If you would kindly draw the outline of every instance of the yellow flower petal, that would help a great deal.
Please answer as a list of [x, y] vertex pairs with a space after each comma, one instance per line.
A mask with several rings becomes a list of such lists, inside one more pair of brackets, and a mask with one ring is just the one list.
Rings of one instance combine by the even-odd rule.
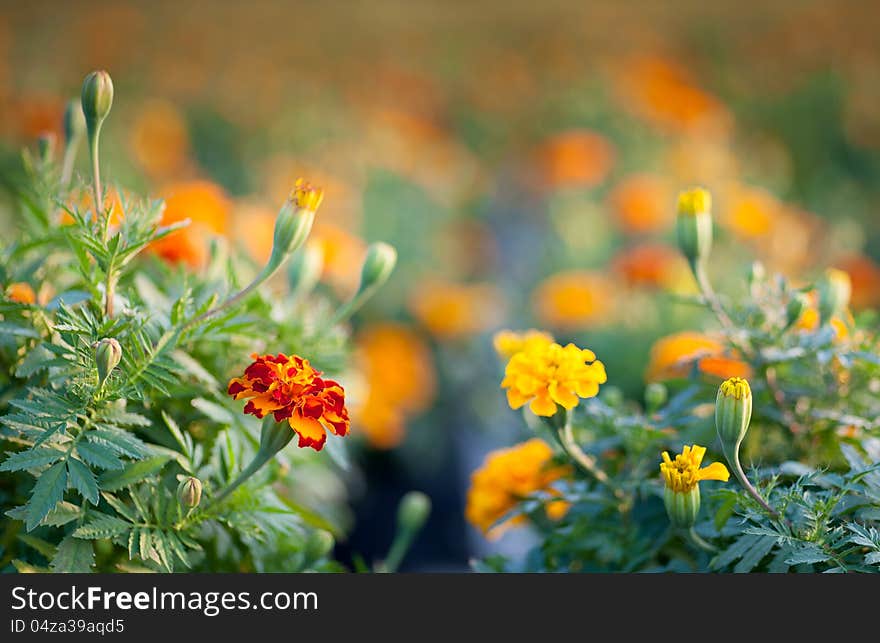
[[715, 462], [697, 472], [697, 478], [699, 481], [706, 480], [711, 480], [728, 481], [730, 475], [726, 466], [723, 463]]

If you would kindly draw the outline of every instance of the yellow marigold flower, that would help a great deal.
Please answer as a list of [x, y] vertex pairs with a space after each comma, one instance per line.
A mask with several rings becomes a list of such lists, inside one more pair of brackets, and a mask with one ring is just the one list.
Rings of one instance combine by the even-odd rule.
[[535, 415], [549, 417], [557, 412], [557, 403], [567, 410], [577, 406], [579, 399], [597, 396], [599, 385], [608, 381], [604, 365], [591, 350], [579, 348], [571, 342], [564, 347], [556, 343], [538, 343], [529, 349], [514, 354], [507, 365], [501, 387], [507, 389], [507, 400], [512, 409], [518, 409], [530, 402], [529, 408]]
[[689, 446], [685, 445], [681, 454], [676, 455], [674, 460], [671, 459], [668, 452], [664, 451], [662, 455], [663, 462], [659, 465], [667, 489], [677, 493], [688, 493], [701, 481], [710, 480], [728, 481], [729, 477], [729, 471], [723, 463], [715, 462], [701, 469], [700, 467], [707, 448], [697, 445]]
[[501, 357], [509, 360], [513, 355], [524, 350], [528, 350], [539, 345], [552, 343], [554, 339], [552, 335], [544, 331], [532, 329], [522, 332], [518, 332], [504, 329], [496, 333], [493, 338], [493, 343], [496, 353]]
[[704, 375], [724, 380], [736, 376], [747, 378], [751, 376], [751, 366], [743, 361], [734, 352], [726, 353], [723, 343], [705, 334], [693, 331], [684, 331], [658, 339], [651, 348], [650, 359], [645, 376], [646, 381], [651, 382], [687, 377], [695, 364], [698, 371]]
[[318, 209], [323, 199], [324, 193], [322, 189], [313, 186], [303, 178], [298, 178], [295, 183], [294, 187], [289, 196], [290, 199], [296, 207], [314, 212]]
[[[542, 490], [556, 496], [560, 494], [549, 486], [571, 473], [570, 466], [552, 466], [553, 451], [548, 444], [536, 437], [518, 445], [494, 451], [487, 455], [481, 467], [471, 474], [471, 485], [467, 493], [465, 516], [468, 521], [481, 530], [490, 538], [497, 538], [509, 527], [522, 524], [528, 519], [521, 515], [499, 523], [520, 501]], [[545, 510], [551, 519], [557, 520], [563, 517], [568, 510], [569, 504], [563, 500], [552, 500], [545, 505]]]
[[9, 285], [6, 294], [6, 298], [11, 301], [22, 304], [32, 305], [36, 303], [36, 296], [32, 287], [27, 282], [17, 282]]
[[708, 191], [702, 188], [694, 188], [681, 192], [678, 197], [678, 211], [679, 215], [695, 216], [702, 213], [706, 213], [711, 211], [711, 203], [712, 205], [711, 195]]

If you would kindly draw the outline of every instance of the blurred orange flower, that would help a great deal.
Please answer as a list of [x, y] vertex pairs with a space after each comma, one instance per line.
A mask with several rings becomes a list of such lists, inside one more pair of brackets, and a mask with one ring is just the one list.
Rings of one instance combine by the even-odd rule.
[[558, 273], [548, 278], [537, 287], [532, 296], [532, 303], [535, 314], [542, 324], [559, 329], [574, 329], [594, 326], [608, 322], [615, 305], [615, 289], [613, 283], [604, 275], [598, 272], [574, 270]]
[[17, 282], [9, 285], [6, 290], [6, 298], [10, 301], [22, 304], [32, 305], [36, 303], [36, 295], [32, 287], [27, 282]]
[[620, 250], [612, 261], [612, 268], [630, 286], [668, 289], [690, 281], [690, 272], [685, 259], [677, 249], [661, 243], [647, 243]]
[[471, 283], [467, 284], [455, 283], [437, 279], [428, 279], [419, 285], [410, 297], [409, 308], [415, 316], [432, 334], [441, 339], [454, 339], [482, 332], [496, 325], [500, 320], [504, 307], [504, 301], [500, 291], [491, 283]]
[[649, 362], [645, 375], [646, 381], [651, 382], [687, 377], [694, 367], [702, 374], [722, 380], [737, 376], [747, 378], [751, 376], [752, 370], [749, 364], [739, 359], [736, 353], [727, 350], [720, 341], [708, 335], [694, 331], [685, 331], [658, 339], [651, 348]]
[[[805, 332], [815, 332], [819, 327], [820, 317], [818, 307], [818, 292], [814, 290], [807, 293], [809, 304], [795, 323], [793, 329]], [[854, 320], [850, 312], [846, 311], [845, 317], [833, 316], [829, 321], [830, 326], [834, 329], [834, 339], [837, 341], [845, 341], [850, 335], [850, 327], [854, 325]]]
[[[553, 452], [548, 444], [536, 437], [525, 442], [509, 448], [496, 450], [487, 455], [481, 467], [472, 473], [470, 487], [467, 493], [465, 515], [468, 522], [483, 531], [488, 538], [495, 539], [510, 527], [525, 524], [528, 518], [521, 514], [505, 522], [499, 522], [524, 499], [538, 492], [547, 492], [554, 496], [560, 493], [550, 487], [556, 481], [571, 474], [571, 468], [566, 466], [554, 466], [552, 462]], [[562, 500], [553, 500], [544, 505], [548, 515], [553, 520], [561, 519], [568, 512], [569, 504]]]
[[344, 228], [334, 224], [325, 222], [323, 219], [315, 223], [309, 242], [315, 243], [322, 250], [324, 261], [322, 278], [334, 288], [340, 296], [346, 296], [352, 294], [358, 287], [360, 276], [360, 268], [366, 255], [367, 245], [361, 238], [349, 232]]
[[[93, 214], [94, 204], [94, 193], [91, 188], [84, 187], [72, 192], [70, 197], [67, 201], [67, 207], [71, 210], [82, 213], [88, 212]], [[103, 195], [104, 207], [112, 207], [110, 225], [118, 225], [124, 217], [122, 198], [115, 188], [110, 187]], [[60, 225], [70, 225], [74, 222], [73, 218], [67, 210], [61, 209], [58, 215]]]
[[675, 211], [671, 188], [659, 177], [648, 174], [633, 174], [616, 183], [609, 196], [609, 202], [618, 226], [627, 233], [640, 234], [661, 231], [670, 228], [675, 219]]
[[852, 309], [859, 310], [877, 308], [880, 304], [880, 266], [870, 258], [861, 254], [852, 254], [839, 259], [833, 266], [846, 272], [850, 277], [852, 289], [851, 300]]
[[181, 171], [188, 161], [189, 140], [186, 122], [178, 110], [172, 103], [158, 100], [151, 100], [142, 103], [129, 131], [129, 142], [133, 157], [147, 173], [154, 177], [160, 178], [169, 177]]
[[748, 186], [735, 186], [727, 192], [727, 207], [722, 210], [721, 223], [729, 228], [735, 235], [744, 240], [753, 240], [769, 233], [780, 214], [783, 204], [767, 191], [760, 188]]
[[552, 136], [544, 141], [536, 150], [536, 160], [540, 169], [539, 175], [544, 184], [552, 188], [579, 187], [594, 187], [605, 179], [612, 167], [615, 159], [615, 151], [613, 146], [604, 136], [589, 130], [570, 130]]
[[264, 264], [269, 259], [272, 250], [274, 235], [274, 229], [277, 216], [277, 210], [258, 202], [246, 200], [236, 202], [233, 210], [232, 221], [232, 232], [235, 239], [240, 241], [253, 259]]
[[381, 323], [370, 326], [360, 333], [356, 339], [357, 353], [368, 389], [365, 399], [354, 411], [354, 421], [361, 429], [371, 446], [378, 449], [391, 449], [401, 443], [405, 437], [406, 423], [410, 418], [425, 410], [433, 402], [436, 386], [432, 355], [424, 340], [412, 329], [397, 323]]
[[622, 102], [638, 114], [662, 129], [683, 130], [698, 128], [729, 129], [731, 122], [729, 113], [718, 98], [698, 87], [688, 69], [678, 62], [661, 56], [639, 56], [626, 61], [615, 77]]
[[195, 180], [170, 185], [162, 190], [161, 194], [165, 199], [165, 208], [161, 222], [166, 225], [189, 219], [190, 225], [151, 244], [151, 250], [170, 263], [184, 263], [193, 268], [201, 267], [207, 259], [207, 245], [209, 237], [213, 234], [223, 235], [228, 231], [231, 208], [231, 201], [220, 186], [205, 180]]

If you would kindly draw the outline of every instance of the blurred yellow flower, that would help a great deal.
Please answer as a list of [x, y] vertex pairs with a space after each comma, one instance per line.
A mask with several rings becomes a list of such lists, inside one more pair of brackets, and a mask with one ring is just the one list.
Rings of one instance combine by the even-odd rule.
[[722, 380], [737, 376], [747, 378], [751, 376], [751, 368], [749, 364], [737, 358], [735, 353], [726, 351], [722, 342], [702, 333], [691, 331], [685, 331], [658, 339], [651, 348], [650, 359], [645, 376], [646, 381], [651, 382], [687, 377], [694, 367], [702, 374]]
[[501, 387], [507, 389], [507, 400], [512, 409], [517, 409], [529, 402], [529, 408], [535, 415], [549, 417], [556, 413], [559, 405], [566, 409], [571, 409], [578, 405], [579, 398], [593, 397], [598, 394], [599, 385], [608, 381], [604, 365], [591, 350], [579, 348], [571, 342], [564, 347], [556, 343], [538, 341], [533, 343], [511, 357], [507, 365]]
[[[496, 450], [487, 455], [481, 467], [472, 473], [470, 487], [467, 492], [465, 516], [469, 523], [480, 529], [491, 539], [498, 538], [508, 527], [525, 524], [527, 517], [522, 515], [500, 522], [520, 501], [538, 492], [546, 492], [552, 495], [560, 494], [550, 486], [556, 481], [571, 474], [569, 466], [552, 466], [553, 450], [539, 438], [534, 438], [509, 448]], [[569, 504], [562, 500], [552, 500], [545, 505], [546, 514], [553, 520], [561, 519], [569, 509]]]
[[441, 339], [454, 339], [482, 332], [496, 325], [503, 313], [504, 303], [501, 293], [494, 285], [487, 283], [474, 283], [464, 284], [435, 279], [428, 279], [418, 285], [410, 297], [409, 306], [412, 313], [431, 333]]
[[504, 329], [496, 333], [493, 338], [493, 343], [496, 353], [501, 357], [508, 360], [515, 354], [524, 350], [528, 350], [538, 346], [553, 343], [554, 339], [552, 335], [544, 331], [540, 331], [535, 329], [531, 329], [522, 332], [518, 332]]
[[558, 273], [548, 278], [537, 287], [532, 296], [532, 302], [535, 315], [543, 325], [558, 329], [575, 329], [595, 326], [608, 322], [614, 308], [615, 296], [615, 287], [608, 277], [598, 272], [574, 270]]
[[642, 234], [666, 230], [672, 225], [675, 215], [670, 188], [660, 177], [648, 174], [635, 174], [624, 178], [615, 185], [609, 196], [609, 203], [617, 224], [624, 232], [632, 234]]
[[422, 338], [412, 329], [402, 324], [392, 323], [380, 323], [368, 327], [357, 335], [356, 344], [358, 358], [368, 389], [363, 402], [353, 410], [354, 421], [372, 447], [379, 449], [391, 449], [404, 440], [407, 421], [430, 406], [435, 396], [436, 382], [431, 352]]
[[176, 107], [170, 102], [158, 100], [147, 100], [140, 105], [129, 131], [129, 144], [133, 157], [146, 173], [155, 178], [167, 178], [181, 172], [187, 163], [189, 150], [189, 140], [186, 122]]
[[22, 304], [32, 305], [36, 303], [36, 295], [32, 287], [27, 282], [17, 282], [9, 285], [6, 290], [6, 298], [10, 301]]
[[551, 188], [590, 187], [597, 185], [604, 180], [612, 168], [615, 158], [614, 146], [604, 136], [589, 130], [570, 130], [552, 136], [544, 141], [536, 151], [536, 158], [539, 168], [538, 176], [543, 183]]
[[662, 454], [662, 461], [660, 468], [666, 487], [675, 493], [687, 493], [697, 486], [700, 481], [709, 480], [728, 481], [730, 473], [724, 463], [716, 462], [701, 469], [700, 467], [707, 448], [696, 445], [691, 446], [685, 445], [681, 454], [677, 454], [673, 461], [665, 450]]
[[189, 225], [151, 244], [151, 250], [170, 263], [184, 263], [193, 268], [201, 267], [207, 259], [207, 244], [211, 234], [224, 235], [228, 229], [232, 204], [225, 192], [220, 186], [205, 180], [195, 180], [166, 186], [161, 192], [166, 201], [161, 223], [166, 226], [189, 218]]

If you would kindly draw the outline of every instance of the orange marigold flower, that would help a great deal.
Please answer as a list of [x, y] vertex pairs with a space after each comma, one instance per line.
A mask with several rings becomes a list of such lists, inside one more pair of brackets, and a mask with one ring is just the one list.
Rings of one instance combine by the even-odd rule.
[[532, 302], [535, 313], [542, 324], [558, 329], [577, 329], [599, 325], [607, 320], [614, 307], [615, 297], [614, 285], [606, 276], [598, 272], [574, 270], [561, 272], [548, 278], [540, 284], [533, 293]]
[[646, 381], [650, 382], [687, 377], [695, 366], [700, 373], [723, 380], [733, 377], [750, 378], [752, 369], [749, 364], [743, 361], [733, 352], [727, 352], [722, 342], [705, 334], [693, 331], [685, 331], [658, 339], [651, 348], [650, 359], [645, 376]]
[[453, 339], [482, 332], [489, 329], [498, 322], [504, 307], [502, 295], [494, 285], [486, 283], [462, 284], [432, 279], [421, 283], [410, 299], [410, 309], [423, 325], [434, 335], [442, 339]]
[[686, 261], [678, 250], [668, 245], [656, 243], [647, 243], [621, 250], [614, 258], [612, 264], [613, 268], [629, 286], [655, 288], [670, 288], [690, 283], [692, 279]]
[[[538, 492], [545, 492], [558, 497], [559, 492], [551, 488], [552, 483], [571, 474], [570, 466], [552, 466], [553, 451], [548, 444], [538, 438], [534, 438], [509, 448], [496, 450], [488, 454], [481, 467], [472, 473], [470, 487], [467, 493], [465, 515], [468, 522], [480, 529], [490, 538], [497, 538], [509, 527], [526, 523], [527, 517], [520, 515], [499, 523], [522, 500]], [[562, 518], [569, 509], [569, 504], [563, 500], [552, 500], [544, 506], [549, 518], [556, 520]]]
[[541, 342], [513, 355], [507, 365], [501, 387], [507, 389], [507, 400], [512, 409], [517, 409], [529, 402], [531, 411], [536, 415], [548, 417], [554, 415], [558, 409], [557, 404], [569, 410], [577, 406], [579, 398], [589, 398], [598, 394], [599, 385], [608, 381], [604, 365], [591, 350], [579, 348], [571, 342], [564, 347], [556, 343]]
[[184, 169], [188, 161], [189, 139], [186, 122], [183, 116], [172, 103], [159, 100], [151, 100], [143, 103], [137, 113], [130, 129], [129, 142], [133, 157], [148, 174], [155, 177], [170, 177]]
[[659, 177], [648, 174], [634, 174], [620, 181], [612, 190], [609, 197], [610, 206], [618, 226], [627, 233], [640, 234], [655, 232], [669, 228], [674, 221], [675, 215], [670, 187]]
[[227, 391], [235, 399], [248, 399], [243, 412], [262, 418], [271, 412], [278, 423], [287, 420], [290, 426], [299, 436], [299, 446], [321, 450], [326, 442], [326, 428], [338, 436], [345, 436], [349, 431], [350, 422], [343, 387], [335, 381], [321, 378], [321, 372], [314, 369], [307, 360], [295, 355], [289, 357], [279, 352], [278, 356], [252, 354], [254, 362], [245, 369], [243, 377], [230, 380]]
[[378, 449], [389, 449], [398, 445], [405, 437], [407, 420], [424, 410], [433, 402], [436, 384], [431, 352], [423, 339], [412, 329], [397, 323], [381, 323], [369, 327], [359, 334], [356, 342], [359, 360], [368, 389], [362, 405], [352, 409], [355, 423], [372, 446]]
[[544, 182], [551, 187], [591, 187], [597, 185], [603, 181], [614, 163], [615, 151], [611, 143], [604, 137], [597, 133], [587, 130], [571, 130], [552, 136], [541, 145], [537, 152], [537, 159], [540, 166], [540, 175]]
[[7, 299], [13, 302], [23, 304], [32, 305], [36, 303], [36, 295], [32, 287], [27, 282], [17, 282], [9, 285], [6, 292]]
[[524, 350], [528, 350], [543, 344], [551, 344], [554, 340], [553, 336], [547, 332], [534, 329], [530, 329], [523, 332], [517, 332], [509, 330], [502, 330], [496, 333], [493, 338], [493, 344], [497, 354], [501, 357], [508, 360], [515, 354]]
[[223, 189], [219, 186], [207, 181], [197, 180], [170, 185], [161, 191], [166, 200], [161, 222], [163, 226], [189, 219], [189, 225], [151, 244], [150, 249], [170, 263], [185, 263], [194, 269], [203, 265], [207, 257], [208, 238], [213, 234], [223, 235], [227, 232], [231, 207], [231, 202]]

